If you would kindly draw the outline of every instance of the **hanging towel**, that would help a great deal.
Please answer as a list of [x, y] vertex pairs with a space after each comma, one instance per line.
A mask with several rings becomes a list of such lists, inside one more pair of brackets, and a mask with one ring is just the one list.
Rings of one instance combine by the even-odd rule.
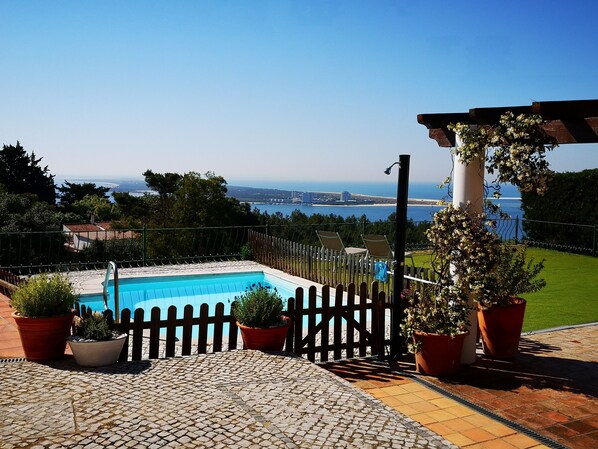
[[376, 280], [378, 280], [382, 282], [387, 282], [388, 278], [388, 266], [386, 262], [385, 262], [379, 261], [381, 262], [375, 262], [374, 266], [375, 276]]

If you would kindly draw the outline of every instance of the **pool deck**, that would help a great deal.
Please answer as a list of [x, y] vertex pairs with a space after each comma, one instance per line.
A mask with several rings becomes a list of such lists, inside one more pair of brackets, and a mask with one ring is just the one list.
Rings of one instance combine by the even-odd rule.
[[[474, 365], [464, 367], [458, 375], [447, 380], [418, 376], [408, 361], [391, 365], [371, 359], [348, 360], [317, 365], [287, 354], [240, 351], [119, 364], [103, 368], [91, 369], [79, 368], [69, 354], [61, 361], [43, 364], [25, 361], [7, 298], [0, 296], [0, 448], [35, 447], [73, 447], [80, 448], [115, 447], [331, 447], [496, 448], [598, 448], [598, 324], [524, 335], [518, 357], [513, 362], [497, 362], [480, 356]], [[90, 273], [83, 273], [78, 282], [92, 282]]]

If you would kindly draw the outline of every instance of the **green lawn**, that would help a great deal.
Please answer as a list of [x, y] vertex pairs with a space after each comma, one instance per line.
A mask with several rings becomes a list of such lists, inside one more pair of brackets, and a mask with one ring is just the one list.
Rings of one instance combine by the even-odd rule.
[[540, 292], [523, 295], [528, 301], [523, 331], [529, 331], [567, 325], [594, 322], [598, 321], [598, 258], [535, 248], [528, 248], [528, 254], [538, 260], [545, 259], [545, 268], [542, 274], [548, 285]]
[[[598, 258], [535, 248], [528, 248], [528, 255], [538, 260], [545, 259], [545, 268], [542, 274], [548, 285], [540, 292], [521, 295], [528, 301], [523, 331], [530, 331], [568, 325], [592, 322], [598, 322]], [[414, 254], [416, 266], [429, 266], [429, 255], [425, 254]]]

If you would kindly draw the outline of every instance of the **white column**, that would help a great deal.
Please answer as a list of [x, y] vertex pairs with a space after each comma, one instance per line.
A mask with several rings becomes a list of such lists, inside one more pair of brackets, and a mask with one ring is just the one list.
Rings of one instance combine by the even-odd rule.
[[[475, 158], [467, 165], [461, 162], [458, 156], [455, 156], [455, 165], [453, 175], [453, 203], [454, 207], [465, 206], [469, 201], [472, 213], [481, 213], [483, 209], [484, 183], [484, 167], [483, 154]], [[469, 334], [465, 341], [462, 353], [461, 362], [465, 364], [471, 364], [475, 362], [476, 358], [477, 322], [477, 312], [475, 308], [470, 315], [470, 319]], [[459, 136], [456, 136], [456, 145], [460, 147], [461, 143]], [[473, 306], [474, 302], [471, 296], [469, 300], [471, 306]]]

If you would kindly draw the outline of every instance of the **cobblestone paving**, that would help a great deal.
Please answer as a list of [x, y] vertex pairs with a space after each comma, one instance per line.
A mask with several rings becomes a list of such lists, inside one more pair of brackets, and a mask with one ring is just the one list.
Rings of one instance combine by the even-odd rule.
[[456, 448], [436, 434], [330, 373], [306, 360], [283, 354], [270, 354], [254, 351], [233, 351], [206, 355], [153, 361], [130, 362], [103, 368], [85, 369], [77, 366], [72, 359], [52, 363], [10, 362], [0, 363], [0, 448], [117, 448], [121, 447], [300, 448]]

